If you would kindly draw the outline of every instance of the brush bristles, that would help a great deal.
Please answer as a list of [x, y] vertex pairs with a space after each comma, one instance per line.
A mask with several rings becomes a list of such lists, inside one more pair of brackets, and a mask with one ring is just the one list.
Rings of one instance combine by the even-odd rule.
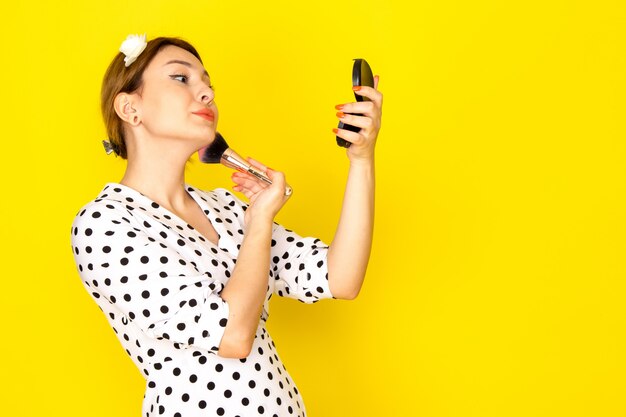
[[221, 158], [224, 152], [228, 149], [228, 145], [225, 140], [221, 134], [216, 132], [215, 138], [211, 144], [205, 148], [201, 149], [199, 152], [200, 161], [204, 163], [220, 163]]

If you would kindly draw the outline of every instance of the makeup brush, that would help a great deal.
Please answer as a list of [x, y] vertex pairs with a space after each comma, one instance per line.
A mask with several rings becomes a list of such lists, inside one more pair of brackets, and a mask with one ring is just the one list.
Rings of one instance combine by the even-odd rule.
[[[233, 150], [228, 145], [224, 138], [220, 133], [216, 132], [213, 142], [208, 146], [198, 151], [200, 161], [204, 163], [220, 163], [226, 167], [251, 174], [269, 184], [272, 184], [272, 182], [265, 173], [259, 171]], [[292, 193], [292, 189], [288, 184], [285, 188], [285, 195], [289, 197]]]

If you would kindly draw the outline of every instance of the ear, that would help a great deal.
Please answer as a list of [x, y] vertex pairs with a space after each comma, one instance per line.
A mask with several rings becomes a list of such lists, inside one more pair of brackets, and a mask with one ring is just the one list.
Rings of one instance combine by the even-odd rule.
[[133, 126], [139, 125], [141, 121], [141, 118], [138, 110], [140, 102], [140, 98], [135, 94], [123, 93], [119, 93], [114, 100], [114, 108], [119, 118]]

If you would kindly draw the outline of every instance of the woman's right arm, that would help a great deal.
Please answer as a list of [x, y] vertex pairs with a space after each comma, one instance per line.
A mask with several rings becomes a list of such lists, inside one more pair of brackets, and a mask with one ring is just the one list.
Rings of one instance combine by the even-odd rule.
[[255, 161], [251, 161], [260, 169], [267, 172], [273, 183], [268, 185], [247, 174], [235, 172], [232, 178], [235, 183], [234, 190], [242, 192], [249, 199], [250, 204], [246, 210], [244, 236], [233, 273], [221, 294], [222, 299], [229, 304], [229, 318], [218, 351], [219, 356], [231, 358], [244, 358], [250, 353], [260, 318], [268, 286], [268, 273], [270, 269], [270, 249], [274, 217], [287, 200], [284, 192], [286, 183], [283, 173], [270, 170]]

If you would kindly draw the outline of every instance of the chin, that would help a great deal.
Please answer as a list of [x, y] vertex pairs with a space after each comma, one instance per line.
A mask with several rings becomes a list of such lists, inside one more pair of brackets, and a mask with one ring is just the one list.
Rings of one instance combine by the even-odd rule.
[[217, 132], [213, 129], [210, 133], [202, 135], [196, 142], [196, 146], [198, 150], [208, 146], [209, 145], [214, 141]]
[[206, 146], [213, 142], [216, 136], [217, 132], [216, 130], [212, 130], [210, 134], [207, 136], [203, 138], [203, 146]]

